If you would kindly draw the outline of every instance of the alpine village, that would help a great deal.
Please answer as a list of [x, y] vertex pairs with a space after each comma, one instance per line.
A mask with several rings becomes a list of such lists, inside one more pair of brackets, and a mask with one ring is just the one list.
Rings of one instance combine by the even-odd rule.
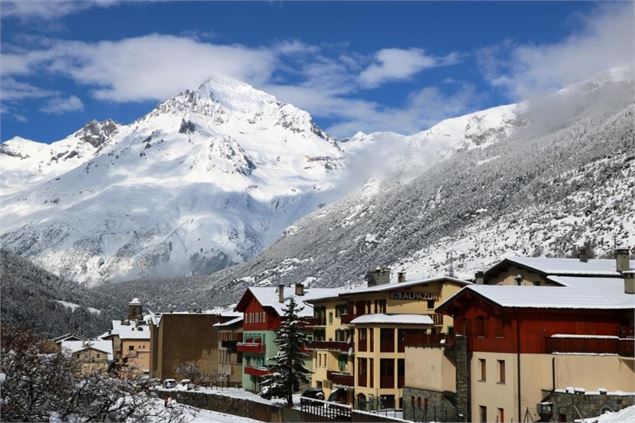
[[[90, 340], [70, 333], [47, 341], [59, 350], [67, 350], [78, 361], [82, 372], [103, 371], [127, 376], [143, 375], [158, 384], [157, 393], [163, 398], [271, 421], [559, 422], [572, 421], [635, 405], [634, 313], [635, 309], [635, 260], [629, 259], [629, 249], [615, 249], [615, 259], [590, 259], [581, 247], [577, 258], [508, 257], [468, 280], [442, 275], [416, 278], [381, 267], [368, 271], [363, 285], [353, 289], [315, 288], [298, 283], [288, 286], [247, 288], [237, 304], [227, 308], [152, 314], [137, 297], [130, 301], [125, 319], [112, 321], [112, 329]], [[287, 409], [267, 403], [277, 396], [289, 401]]]

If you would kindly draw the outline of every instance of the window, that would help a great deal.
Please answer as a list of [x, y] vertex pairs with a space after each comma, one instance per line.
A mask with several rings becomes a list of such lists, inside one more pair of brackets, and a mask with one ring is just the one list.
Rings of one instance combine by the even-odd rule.
[[134, 346], [132, 345], [131, 344], [128, 348], [129, 351], [133, 351], [134, 350]]
[[331, 325], [333, 324], [333, 312], [329, 312], [329, 318], [328, 322], [330, 326]]
[[497, 420], [499, 423], [503, 423], [505, 421], [504, 414], [504, 409], [502, 408], [498, 408], [497, 415]]
[[370, 328], [369, 330], [370, 332], [370, 352], [374, 352], [374, 328]]
[[321, 353], [316, 354], [318, 355], [318, 367], [321, 367], [322, 366], [322, 362], [321, 364], [322, 357]]
[[96, 353], [96, 357], [99, 358], [100, 358], [100, 354], [98, 353]]
[[394, 337], [394, 329], [390, 328], [381, 328], [380, 331], [380, 352], [395, 352]]
[[503, 360], [498, 360], [498, 374], [499, 378], [498, 383], [503, 384], [505, 383], [505, 361]]
[[427, 413], [428, 409], [428, 398], [425, 398], [424, 401], [424, 405], [423, 407], [425, 412]]
[[427, 309], [430, 310], [434, 309], [434, 307], [435, 301], [432, 299], [428, 299], [427, 302]]
[[372, 388], [374, 387], [374, 359], [372, 358], [369, 359], [370, 371], [370, 380], [369, 387]]
[[386, 300], [384, 299], [378, 301], [379, 311], [377, 312], [382, 313], [386, 313]]
[[391, 389], [395, 387], [394, 374], [394, 359], [380, 359], [380, 388], [389, 388]]
[[411, 405], [414, 409], [415, 405], [415, 397], [413, 396], [411, 396]]
[[347, 354], [339, 354], [338, 357], [338, 369], [341, 371], [346, 371], [347, 369], [348, 358]]
[[359, 328], [361, 329], [358, 329], [358, 350], [361, 351], [367, 351], [367, 329], [363, 328]]
[[495, 336], [499, 338], [503, 338], [504, 336], [504, 321], [501, 319], [503, 318], [499, 318], [494, 320], [495, 324]]
[[405, 379], [405, 359], [398, 359], [397, 364], [398, 369], [397, 372], [397, 388], [401, 389], [404, 385]]
[[422, 406], [422, 404], [421, 397], [417, 397], [417, 406], [420, 410]]
[[362, 387], [366, 387], [367, 385], [367, 359], [365, 358], [358, 358], [357, 365], [357, 374], [358, 376], [357, 381], [358, 385]]
[[478, 381], [486, 381], [486, 360], [484, 359], [479, 359], [480, 371], [480, 380]]
[[487, 408], [488, 407], [480, 405], [482, 406], [479, 406], [479, 419], [480, 423], [487, 423]]

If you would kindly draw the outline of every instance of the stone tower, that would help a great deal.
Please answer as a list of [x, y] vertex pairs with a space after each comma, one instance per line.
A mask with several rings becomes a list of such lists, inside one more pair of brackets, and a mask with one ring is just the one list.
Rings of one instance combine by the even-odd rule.
[[128, 307], [128, 320], [132, 321], [141, 320], [142, 320], [143, 316], [143, 310], [142, 305], [139, 299], [137, 298], [133, 298], [133, 300], [129, 302]]

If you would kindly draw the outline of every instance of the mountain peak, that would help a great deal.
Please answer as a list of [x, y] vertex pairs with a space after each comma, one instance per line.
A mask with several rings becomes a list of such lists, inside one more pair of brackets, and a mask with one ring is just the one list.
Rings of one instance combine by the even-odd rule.
[[93, 120], [88, 123], [81, 129], [74, 134], [73, 135], [81, 141], [88, 143], [96, 148], [100, 146], [115, 132], [120, 128], [120, 124], [110, 119], [108, 119], [101, 121]]

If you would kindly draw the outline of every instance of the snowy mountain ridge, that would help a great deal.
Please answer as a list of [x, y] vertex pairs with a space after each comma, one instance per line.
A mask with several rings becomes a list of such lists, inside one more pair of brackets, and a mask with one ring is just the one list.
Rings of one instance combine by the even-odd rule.
[[[3, 187], [0, 196], [0, 216], [6, 224], [0, 230], [2, 247], [29, 258], [49, 271], [90, 284], [146, 277], [163, 277], [209, 273], [254, 257], [284, 233], [286, 237], [305, 231], [304, 216], [327, 217], [338, 200], [350, 205], [336, 225], [357, 225], [360, 218], [371, 215], [388, 192], [406, 185], [454, 157], [469, 154], [480, 168], [494, 166], [504, 154], [490, 154], [491, 150], [523, 135], [554, 130], [553, 125], [536, 130], [537, 116], [525, 103], [500, 106], [443, 121], [427, 130], [410, 136], [389, 133], [358, 134], [348, 141], [337, 141], [317, 127], [308, 113], [241, 82], [225, 78], [212, 78], [195, 89], [180, 93], [129, 125], [95, 122], [59, 142], [50, 145], [14, 139], [0, 145], [0, 158], [3, 164], [0, 175], [6, 182], [23, 177], [30, 182], [21, 190], [16, 184]], [[601, 84], [584, 85], [593, 95], [619, 84], [609, 77]], [[380, 245], [381, 233], [370, 231], [362, 237], [366, 243]], [[50, 158], [65, 151], [61, 161]], [[440, 205], [443, 189], [436, 194]], [[581, 89], [572, 90], [578, 98]]]

